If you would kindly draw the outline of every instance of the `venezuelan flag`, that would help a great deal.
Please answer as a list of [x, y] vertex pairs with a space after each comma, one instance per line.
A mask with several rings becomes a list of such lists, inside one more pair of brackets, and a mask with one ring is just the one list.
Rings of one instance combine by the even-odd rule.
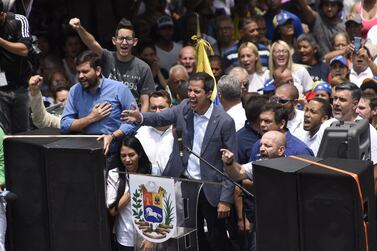
[[212, 48], [209, 42], [203, 39], [201, 35], [199, 23], [199, 16], [197, 13], [197, 35], [192, 36], [192, 41], [193, 39], [196, 43], [196, 72], [205, 72], [211, 76], [213, 78], [214, 82], [214, 87], [212, 92], [211, 99], [212, 100], [214, 104], [218, 105], [219, 101], [217, 95], [217, 91], [216, 80], [213, 74], [207, 54], [207, 50], [209, 51], [212, 56], [214, 53]]

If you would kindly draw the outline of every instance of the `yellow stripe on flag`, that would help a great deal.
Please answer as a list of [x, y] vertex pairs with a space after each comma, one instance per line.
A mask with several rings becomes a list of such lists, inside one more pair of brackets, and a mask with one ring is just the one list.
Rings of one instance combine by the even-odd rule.
[[199, 15], [196, 13], [197, 34], [191, 37], [192, 40], [196, 42], [196, 72], [205, 72], [211, 76], [213, 78], [214, 82], [214, 86], [211, 97], [211, 101], [215, 102], [215, 104], [218, 104], [217, 93], [216, 80], [213, 74], [207, 54], [207, 48], [212, 56], [214, 53], [212, 48], [209, 42], [203, 39], [201, 33], [200, 28], [200, 24]]
[[213, 91], [211, 96], [211, 100], [214, 101], [217, 96], [217, 90], [215, 77], [214, 77], [207, 54], [207, 48], [210, 52], [212, 56], [214, 54], [213, 50], [209, 42], [195, 35], [190, 38], [196, 42], [196, 72], [205, 72], [211, 76], [214, 80], [214, 86]]

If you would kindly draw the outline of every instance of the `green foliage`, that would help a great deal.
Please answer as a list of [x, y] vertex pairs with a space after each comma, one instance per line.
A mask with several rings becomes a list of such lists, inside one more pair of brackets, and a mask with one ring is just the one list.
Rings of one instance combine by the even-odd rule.
[[174, 218], [173, 214], [174, 206], [173, 207], [172, 202], [170, 196], [171, 196], [169, 193], [169, 196], [164, 198], [164, 208], [165, 220], [164, 224], [169, 225], [170, 225]]
[[141, 189], [136, 189], [134, 193], [132, 195], [132, 207], [135, 209], [132, 209], [133, 216], [137, 219], [140, 220], [144, 220], [143, 216], [142, 207], [142, 202]]

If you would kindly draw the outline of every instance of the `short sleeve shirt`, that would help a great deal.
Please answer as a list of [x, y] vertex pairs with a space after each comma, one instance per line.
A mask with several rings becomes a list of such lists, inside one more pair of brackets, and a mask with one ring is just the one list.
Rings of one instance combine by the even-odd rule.
[[143, 61], [137, 57], [133, 57], [130, 61], [126, 62], [119, 61], [116, 57], [116, 52], [104, 49], [101, 61], [102, 68], [102, 72], [104, 76], [110, 79], [116, 80], [126, 84], [131, 91], [135, 99], [139, 101], [141, 95], [148, 94], [155, 90], [154, 82], [151, 70], [149, 66]]

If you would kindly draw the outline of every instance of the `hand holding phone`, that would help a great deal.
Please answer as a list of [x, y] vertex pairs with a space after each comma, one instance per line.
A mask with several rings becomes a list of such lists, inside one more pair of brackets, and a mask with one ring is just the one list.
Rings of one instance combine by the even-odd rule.
[[353, 40], [354, 47], [354, 51], [357, 55], [361, 47], [361, 37], [354, 37], [354, 42]]

